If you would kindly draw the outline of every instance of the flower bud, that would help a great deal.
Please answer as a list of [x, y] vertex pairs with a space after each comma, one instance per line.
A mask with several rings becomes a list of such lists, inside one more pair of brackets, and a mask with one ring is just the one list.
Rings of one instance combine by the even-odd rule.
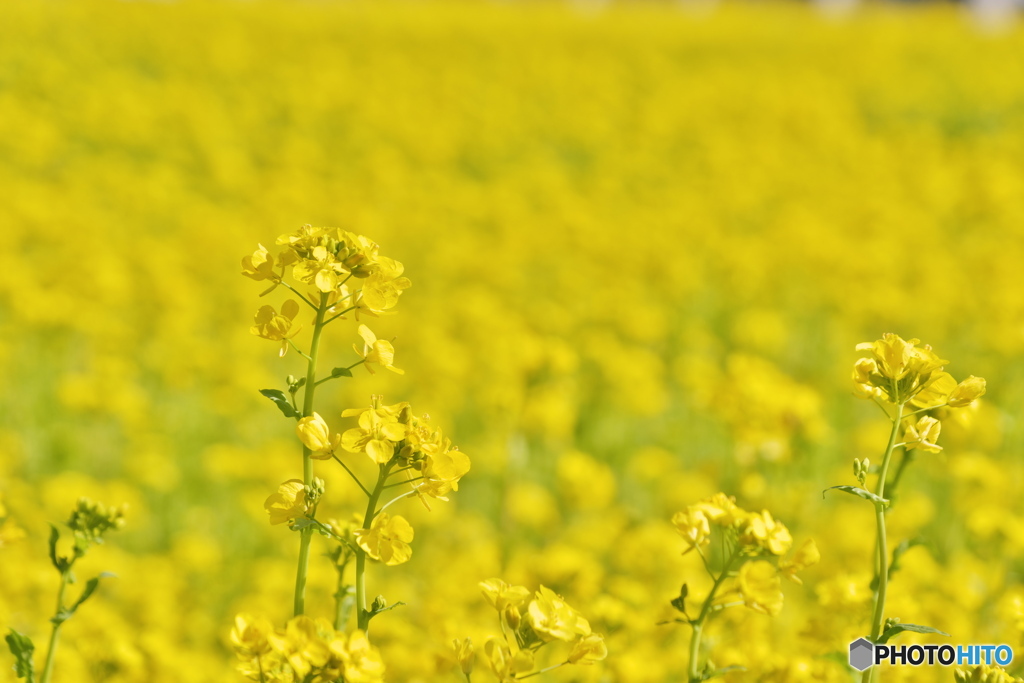
[[986, 393], [986, 379], [977, 377], [970, 376], [959, 384], [956, 387], [950, 394], [946, 404], [952, 407], [963, 407], [968, 405]]

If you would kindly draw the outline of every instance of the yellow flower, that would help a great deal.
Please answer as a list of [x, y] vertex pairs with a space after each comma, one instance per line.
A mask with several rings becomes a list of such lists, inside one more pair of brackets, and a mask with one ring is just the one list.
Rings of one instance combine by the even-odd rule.
[[[397, 415], [406, 404], [397, 404], [394, 406], [364, 410], [347, 410], [342, 413], [343, 416], [351, 416], [354, 412], [359, 414], [359, 427], [346, 430], [342, 435], [341, 444], [347, 451], [355, 453], [364, 452], [376, 463], [385, 464], [393, 457], [396, 445], [406, 436], [406, 425], [397, 421]], [[398, 413], [393, 409], [399, 408]]]
[[710, 542], [710, 528], [709, 521], [704, 512], [691, 506], [685, 510], [676, 513], [672, 518], [672, 522], [678, 532], [690, 546], [684, 554], [695, 548], [707, 546]]
[[288, 347], [287, 340], [293, 337], [300, 331], [301, 326], [296, 326], [294, 318], [299, 314], [299, 305], [296, 301], [289, 299], [283, 303], [279, 314], [272, 306], [267, 305], [260, 307], [255, 316], [254, 325], [250, 328], [250, 332], [255, 335], [270, 340], [283, 342], [279, 355], [284, 356]]
[[780, 577], [776, 569], [770, 562], [763, 560], [756, 560], [742, 564], [737, 578], [738, 586], [745, 605], [753, 610], [774, 616], [781, 611], [783, 600]]
[[321, 634], [333, 634], [333, 630], [328, 622], [322, 619], [315, 620], [306, 616], [296, 616], [287, 623], [284, 631], [270, 632], [268, 639], [274, 650], [284, 657], [300, 680], [305, 677], [314, 669], [320, 669], [329, 663], [331, 654], [328, 644]]
[[297, 434], [302, 442], [311, 452], [310, 457], [316, 459], [330, 459], [341, 444], [342, 436], [338, 434], [331, 436], [328, 425], [319, 414], [314, 412], [312, 416], [308, 416], [300, 419], [296, 427]]
[[957, 385], [950, 394], [947, 403], [950, 407], [963, 407], [969, 405], [975, 400], [984, 395], [986, 391], [986, 379], [974, 376], [970, 376]]
[[769, 511], [765, 510], [761, 513], [749, 513], [741, 525], [739, 541], [743, 544], [762, 548], [774, 555], [780, 556], [786, 553], [792, 545], [792, 537], [785, 525], [774, 519]]
[[542, 585], [537, 592], [527, 608], [527, 617], [531, 627], [545, 641], [559, 640], [570, 642], [581, 636], [589, 635], [591, 631], [588, 621], [574, 609], [567, 604], [562, 597]]
[[[866, 398], [879, 395], [877, 389], [884, 393], [893, 402], [903, 403], [913, 398], [934, 380], [941, 376], [942, 367], [949, 362], [937, 356], [929, 346], [918, 347], [919, 339], [904, 340], [893, 333], [886, 333], [881, 340], [858, 344], [855, 350], [871, 352], [873, 359], [861, 359], [855, 363], [853, 376], [858, 388], [857, 395]], [[874, 360], [874, 366], [865, 362], [865, 360]]]
[[243, 258], [242, 263], [242, 274], [254, 280], [259, 281], [270, 279], [275, 281], [279, 279], [274, 270], [274, 258], [262, 244], [259, 244], [257, 250], [250, 256]]
[[452, 490], [458, 490], [458, 482], [470, 469], [471, 464], [468, 456], [457, 449], [451, 449], [435, 455], [429, 455], [424, 459], [421, 470], [423, 478], [413, 484], [419, 494], [442, 500], [447, 500], [446, 494]]
[[330, 642], [330, 649], [333, 655], [340, 659], [342, 665], [343, 679], [347, 683], [379, 683], [383, 681], [385, 666], [376, 647], [371, 645], [365, 633], [357, 629], [347, 637], [340, 633]]
[[781, 574], [798, 584], [802, 584], [802, 580], [796, 575], [796, 573], [816, 564], [820, 561], [820, 553], [813, 539], [807, 539], [790, 557], [779, 562], [778, 568]]
[[592, 634], [587, 635], [575, 642], [574, 646], [568, 658], [569, 662], [574, 664], [589, 665], [605, 659], [608, 653], [603, 637], [599, 634]]
[[690, 506], [688, 509], [701, 512], [710, 522], [723, 527], [730, 527], [743, 520], [747, 513], [736, 506], [734, 498], [723, 493], [718, 493], [710, 498]]
[[359, 305], [373, 314], [378, 314], [394, 307], [403, 291], [411, 286], [411, 281], [405, 277], [401, 277], [405, 267], [399, 262], [388, 258], [381, 258], [376, 271], [365, 280], [363, 284]]
[[336, 290], [348, 272], [342, 264], [336, 260], [335, 254], [328, 250], [326, 246], [317, 245], [310, 251], [308, 255], [300, 260], [293, 266], [292, 273], [293, 277], [300, 282], [313, 284], [320, 292], [329, 293]]
[[519, 650], [514, 656], [506, 644], [492, 637], [485, 644], [484, 649], [485, 657], [491, 670], [501, 683], [510, 683], [517, 680], [520, 674], [528, 673], [534, 668], [534, 655], [532, 651], [526, 650]]
[[475, 653], [473, 644], [471, 639], [468, 637], [462, 640], [455, 639], [453, 643], [455, 658], [459, 665], [460, 669], [467, 677], [471, 674], [474, 667], [475, 659]]
[[307, 510], [303, 480], [292, 479], [282, 483], [279, 487], [277, 492], [269, 496], [265, 501], [264, 506], [270, 517], [270, 524], [274, 525], [287, 523], [291, 520], [305, 515]]
[[410, 524], [401, 516], [390, 517], [387, 513], [381, 512], [373, 521], [370, 529], [360, 529], [355, 532], [356, 543], [373, 559], [381, 561], [390, 566], [397, 565], [407, 561], [411, 558], [412, 550], [408, 544], [414, 539], [414, 531]]
[[936, 442], [941, 430], [941, 423], [936, 419], [925, 415], [919, 419], [916, 425], [909, 425], [905, 428], [904, 439], [907, 449], [917, 449], [937, 453], [943, 449]]
[[524, 604], [530, 597], [530, 591], [525, 587], [511, 585], [498, 578], [494, 578], [478, 583], [484, 596], [490, 605], [500, 612], [509, 607], [518, 607]]
[[231, 632], [230, 638], [232, 644], [240, 654], [251, 656], [260, 656], [270, 651], [271, 647], [267, 636], [273, 632], [273, 627], [267, 618], [255, 618], [251, 615], [243, 613], [235, 616], [235, 626]]
[[376, 364], [398, 374], [404, 374], [404, 370], [398, 368], [393, 365], [394, 357], [394, 347], [389, 341], [377, 339], [374, 333], [365, 325], [360, 324], [357, 329], [358, 333], [365, 343], [362, 352], [355, 344], [353, 347], [358, 355], [363, 358], [367, 369], [371, 374], [375, 374], [372, 365]]

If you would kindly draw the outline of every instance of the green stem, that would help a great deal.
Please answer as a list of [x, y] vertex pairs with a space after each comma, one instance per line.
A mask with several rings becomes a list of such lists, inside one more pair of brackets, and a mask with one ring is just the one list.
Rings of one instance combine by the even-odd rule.
[[[360, 630], [366, 632], [369, 624], [370, 614], [367, 608], [365, 578], [367, 553], [360, 547], [356, 553], [356, 589], [357, 623]], [[363, 529], [370, 529], [377, 514], [376, 507], [390, 472], [391, 464], [381, 464], [379, 468], [379, 473], [377, 481], [369, 498], [363, 520]]]
[[689, 658], [688, 679], [689, 683], [699, 683], [702, 679], [698, 669], [698, 663], [699, 653], [703, 631], [707, 619], [711, 612], [714, 599], [717, 592], [729, 574], [730, 569], [738, 554], [738, 550], [735, 550], [726, 563], [704, 602], [697, 618], [691, 621], [692, 631], [689, 652]]
[[[308, 359], [302, 415], [306, 417], [312, 415], [316, 383], [316, 365], [323, 326], [323, 321], [327, 307], [327, 294], [321, 293], [320, 306], [318, 307]], [[298, 616], [304, 614], [305, 604], [305, 595], [310, 547], [313, 531], [312, 527], [300, 531], [300, 545], [295, 587], [294, 606], [294, 614]], [[303, 446], [303, 482], [307, 486], [312, 484], [314, 475], [312, 453], [310, 449]]]
[[[59, 633], [63, 620], [53, 622], [45, 663], [40, 679], [40, 683], [49, 683], [52, 673], [54, 662], [55, 653], [58, 641]], [[58, 616], [63, 612], [64, 608], [63, 602], [70, 573], [70, 566], [66, 570], [61, 573], [61, 581], [57, 596], [56, 609], [55, 615]]]
[[[888, 581], [888, 557], [884, 503], [875, 502], [875, 512], [877, 532], [876, 556], [878, 583], [875, 596], [872, 620], [871, 640], [875, 642], [881, 633], [884, 622], [884, 613]], [[900, 429], [903, 415], [904, 404], [900, 402], [897, 406], [888, 443], [879, 473], [876, 494], [880, 498], [884, 499], [889, 466]], [[865, 671], [862, 679], [863, 683], [869, 683], [872, 679], [872, 670]]]
[[558, 664], [550, 666], [540, 670], [521, 676], [515, 677], [516, 680], [521, 680], [535, 676], [552, 671], [570, 663], [566, 660]]

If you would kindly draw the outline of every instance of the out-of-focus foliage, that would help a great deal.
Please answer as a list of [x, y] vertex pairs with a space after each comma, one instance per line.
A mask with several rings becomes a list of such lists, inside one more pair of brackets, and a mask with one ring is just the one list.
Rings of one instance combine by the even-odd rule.
[[[889, 331], [930, 341], [957, 376], [984, 375], [990, 388], [982, 403], [943, 423], [941, 454], [920, 453], [890, 521], [890, 544], [916, 537], [889, 585], [888, 614], [950, 632], [955, 642], [1022, 642], [1024, 588], [1017, 584], [1024, 556], [1020, 412], [1024, 401], [1024, 60], [1024, 34], [981, 35], [952, 8], [871, 8], [838, 24], [797, 5], [729, 6], [698, 16], [675, 4], [592, 7], [523, 3], [0, 2], [0, 491], [0, 623], [39, 639], [55, 587], [45, 551], [47, 528], [79, 496], [129, 505], [127, 529], [81, 574], [117, 573], [63, 631], [54, 681], [153, 682], [236, 680], [227, 637], [237, 612], [262, 614], [282, 625], [290, 615], [295, 543], [268, 525], [261, 502], [298, 468], [293, 426], [255, 390], [278, 385], [296, 366], [251, 335], [253, 284], [239, 276], [239, 255], [305, 223], [341, 226], [384, 243], [416, 285], [402, 297], [402, 315], [374, 322], [374, 332], [393, 341], [403, 376], [384, 373], [329, 385], [317, 410], [334, 414], [378, 392], [438, 416], [475, 462], [455, 501], [416, 515], [415, 553], [401, 572], [379, 573], [381, 592], [409, 604], [374, 622], [373, 639], [394, 681], [455, 681], [452, 639], [493, 634], [493, 612], [475, 586], [493, 576], [563, 594], [606, 638], [608, 658], [598, 666], [562, 668], [551, 679], [643, 683], [680, 680], [686, 668], [687, 628], [664, 625], [682, 580], [706, 595], [708, 576], [669, 522], [675, 512], [720, 490], [751, 511], [769, 508], [800, 538], [815, 537], [821, 556], [775, 617], [729, 609], [704, 634], [717, 666], [745, 665], [735, 681], [846, 681], [845, 645], [868, 629], [873, 532], [870, 507], [849, 496], [821, 497], [825, 484], [851, 482], [850, 458], [877, 457], [887, 423], [872, 405], [853, 399], [849, 378], [855, 343]], [[333, 570], [314, 553], [308, 604], [330, 606]], [[327, 481], [340, 514], [358, 499], [343, 472]], [[894, 670], [885, 680], [949, 680], [948, 670]], [[338, 350], [322, 367], [355, 363], [356, 354]]]

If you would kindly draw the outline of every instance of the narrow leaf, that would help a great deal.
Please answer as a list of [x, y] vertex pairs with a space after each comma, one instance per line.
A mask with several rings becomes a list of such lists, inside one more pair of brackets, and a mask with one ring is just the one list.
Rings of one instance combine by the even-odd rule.
[[835, 489], [846, 492], [864, 499], [887, 506], [889, 505], [889, 501], [867, 490], [857, 487], [845, 485], [830, 487], [823, 492], [823, 498], [826, 491]]
[[352, 372], [346, 367], [337, 367], [332, 370], [331, 375], [333, 377], [353, 377]]
[[49, 538], [49, 556], [53, 565], [58, 571], [62, 572], [65, 570], [63, 559], [58, 560], [56, 549], [60, 536], [59, 530], [51, 523], [51, 532]]
[[271, 400], [279, 409], [285, 417], [290, 418], [296, 417], [298, 414], [287, 398], [283, 391], [273, 389], [262, 389], [259, 393]]
[[34, 683], [34, 676], [35, 674], [33, 661], [34, 645], [30, 638], [11, 629], [5, 639], [11, 652], [17, 660], [14, 667], [17, 678], [26, 678], [29, 683]]
[[911, 624], [896, 624], [881, 634], [876, 642], [883, 644], [893, 637], [901, 632], [907, 631], [911, 632], [929, 634], [937, 634], [949, 637], [949, 634], [934, 628], [926, 626]]
[[719, 668], [702, 674], [702, 680], [709, 680], [713, 678], [719, 677], [735, 671], [746, 671], [746, 668], [741, 666], [726, 666], [728, 667]]

